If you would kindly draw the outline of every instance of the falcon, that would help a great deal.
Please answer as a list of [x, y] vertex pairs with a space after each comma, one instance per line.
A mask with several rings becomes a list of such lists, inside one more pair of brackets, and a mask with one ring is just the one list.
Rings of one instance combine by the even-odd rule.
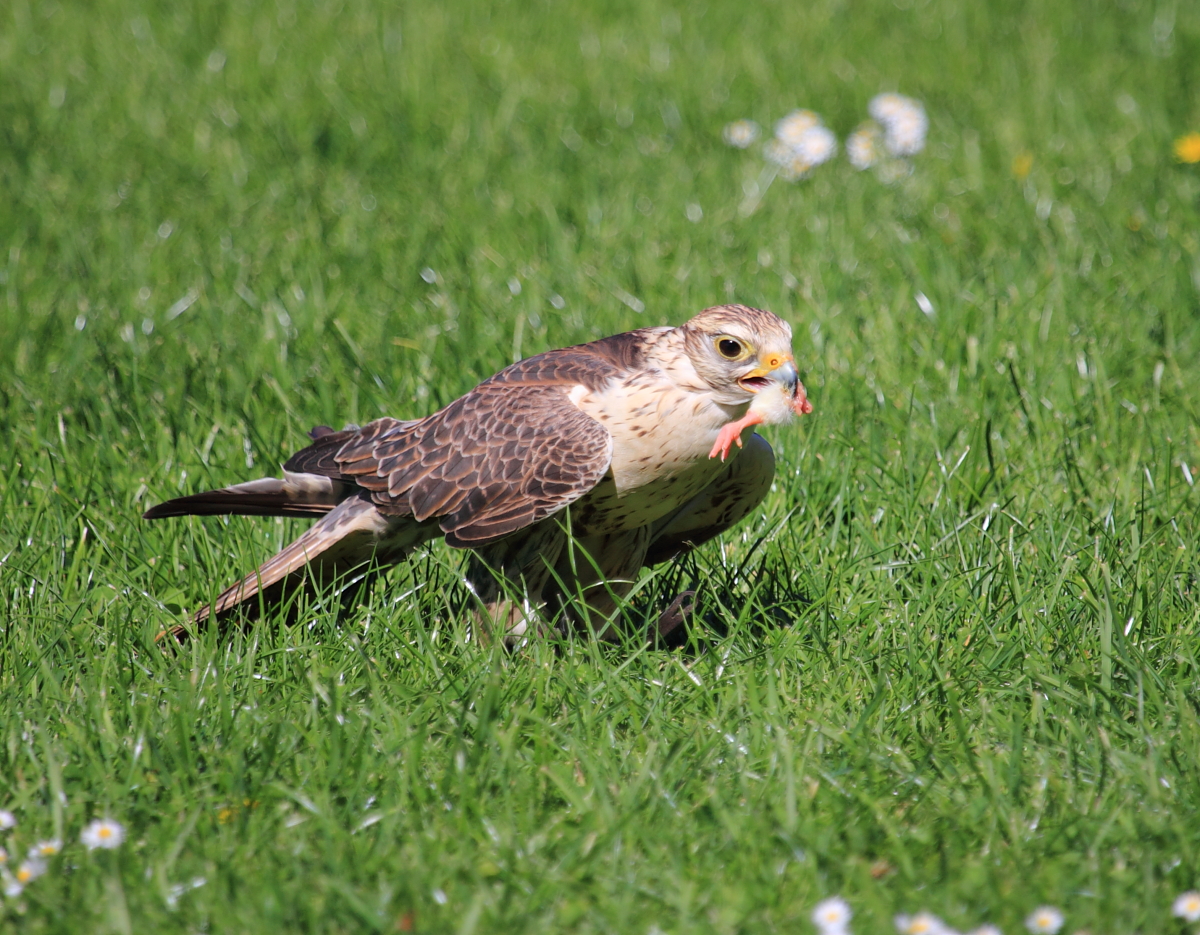
[[755, 426], [785, 423], [812, 410], [793, 359], [790, 325], [769, 311], [738, 305], [709, 307], [681, 326], [645, 328], [520, 360], [437, 412], [418, 420], [383, 419], [337, 431], [321, 426], [309, 433], [314, 442], [283, 464], [283, 478], [266, 478], [167, 501], [145, 512], [144, 518], [222, 514], [321, 517], [305, 533], [195, 614], [193, 622], [255, 614], [287, 604], [298, 589], [346, 582], [368, 570], [402, 562], [423, 544], [442, 537], [451, 548], [470, 551], [465, 578], [483, 632], [513, 641], [545, 621], [564, 629], [591, 629], [602, 638], [616, 638], [615, 611], [642, 569], [696, 548], [742, 520], [764, 499], [774, 477], [774, 454]]

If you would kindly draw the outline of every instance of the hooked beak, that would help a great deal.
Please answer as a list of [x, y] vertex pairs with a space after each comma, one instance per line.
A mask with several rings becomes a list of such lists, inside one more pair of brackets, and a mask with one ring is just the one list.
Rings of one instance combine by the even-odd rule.
[[799, 415], [805, 415], [812, 412], [812, 404], [808, 401], [805, 389], [799, 381], [797, 369], [792, 361], [787, 362], [768, 373], [768, 377], [785, 388], [794, 412]]
[[799, 380], [798, 370], [790, 357], [785, 359], [773, 356], [767, 362], [774, 365], [773, 369], [759, 368], [739, 380], [739, 385], [748, 392], [756, 393], [773, 384], [783, 389], [791, 402], [791, 407], [796, 414], [804, 415], [812, 412], [812, 404], [808, 401], [806, 392]]
[[766, 366], [760, 366], [740, 379], [738, 383], [745, 390], [752, 393], [757, 393], [773, 383], [784, 388], [790, 398], [794, 396], [798, 380], [798, 372], [790, 355], [771, 354], [761, 361]]
[[788, 361], [767, 374], [768, 377], [786, 388], [788, 397], [794, 397], [799, 380], [799, 375], [794, 362]]

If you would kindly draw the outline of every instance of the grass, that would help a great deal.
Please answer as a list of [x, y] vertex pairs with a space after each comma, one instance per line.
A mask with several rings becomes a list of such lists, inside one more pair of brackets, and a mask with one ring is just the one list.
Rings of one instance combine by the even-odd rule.
[[[66, 840], [49, 873], [0, 906], [0, 929], [27, 932], [797, 932], [818, 899], [839, 892], [854, 905], [856, 932], [890, 932], [893, 913], [927, 908], [961, 929], [991, 920], [1011, 934], [1036, 904], [1060, 905], [1070, 932], [1178, 931], [1169, 900], [1200, 881], [1198, 496], [1200, 173], [1171, 161], [1172, 138], [1200, 126], [1200, 11], [1187, 4], [875, 2], [860, 4], [370, 4], [356, 0], [149, 4], [14, 1], [0, 12], [0, 573], [0, 802], [19, 818], [4, 844], [17, 857], [38, 837]], [[458, 557], [440, 545], [392, 575], [356, 613], [161, 650], [152, 637], [297, 532], [299, 523], [248, 519], [141, 522], [140, 510], [165, 497], [272, 473], [312, 425], [429, 413], [516, 357], [642, 325], [674, 322], [729, 298], [771, 308], [795, 323], [799, 364], [817, 410], [796, 429], [770, 432], [781, 470], [764, 510], [722, 542], [648, 578], [630, 613], [647, 613], [696, 582], [712, 629], [690, 653], [535, 643], [512, 655], [471, 643], [453, 609]], [[737, 210], [762, 161], [720, 144], [722, 124], [745, 115], [766, 125], [796, 106], [814, 106], [844, 138], [876, 92], [891, 87], [925, 101], [931, 140], [909, 179], [890, 187], [838, 160], [794, 187], [777, 180], [751, 215]], [[118, 852], [87, 854], [77, 840], [85, 821], [108, 814], [125, 823], [130, 838]]]

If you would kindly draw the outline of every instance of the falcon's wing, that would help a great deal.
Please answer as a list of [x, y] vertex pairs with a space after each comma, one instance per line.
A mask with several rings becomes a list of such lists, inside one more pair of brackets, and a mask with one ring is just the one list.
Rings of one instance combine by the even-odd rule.
[[436, 413], [415, 423], [383, 418], [356, 431], [326, 435], [287, 462], [286, 470], [320, 473], [352, 481], [372, 492], [373, 499], [382, 512], [412, 516], [420, 522], [436, 517], [451, 547], [479, 547], [550, 516], [589, 492], [606, 474], [612, 457], [612, 437], [606, 428], [577, 408], [567, 394], [579, 382], [598, 387], [618, 369], [601, 356], [568, 349], [521, 361]]

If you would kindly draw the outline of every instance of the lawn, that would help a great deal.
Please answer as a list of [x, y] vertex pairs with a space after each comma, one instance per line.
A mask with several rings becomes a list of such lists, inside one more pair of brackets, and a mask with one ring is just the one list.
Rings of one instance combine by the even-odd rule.
[[[1200, 883], [1200, 366], [1200, 168], [1174, 159], [1173, 140], [1200, 127], [1200, 7], [1189, 3], [1012, 2], [612, 3], [14, 0], [0, 10], [0, 797], [18, 824], [0, 836], [12, 869], [37, 840], [62, 839], [43, 876], [0, 903], [2, 932], [811, 933], [814, 904], [837, 893], [852, 905], [855, 933], [890, 933], [893, 915], [927, 909], [962, 931], [990, 921], [1012, 935], [1037, 905], [1059, 906], [1069, 933], [1183, 932], [1170, 900]], [[794, 324], [798, 364], [816, 411], [791, 428], [763, 430], [779, 455], [778, 479], [761, 511], [722, 540], [648, 575], [625, 613], [649, 617], [685, 586], [699, 586], [704, 622], [683, 652], [537, 640], [515, 652], [473, 642], [457, 607], [460, 555], [439, 544], [389, 576], [360, 607], [163, 648], [153, 638], [297, 533], [303, 522], [246, 518], [141, 521], [140, 512], [161, 499], [274, 473], [312, 426], [427, 414], [518, 357], [640, 326], [681, 322], [703, 307], [732, 300], [770, 308]], [[724, 145], [724, 124], [747, 117], [767, 127], [797, 106], [815, 108], [843, 140], [883, 89], [923, 100], [931, 130], [911, 174], [889, 184], [840, 157], [795, 184], [764, 174], [761, 151]], [[127, 830], [121, 848], [87, 851], [81, 829], [107, 815]]]

